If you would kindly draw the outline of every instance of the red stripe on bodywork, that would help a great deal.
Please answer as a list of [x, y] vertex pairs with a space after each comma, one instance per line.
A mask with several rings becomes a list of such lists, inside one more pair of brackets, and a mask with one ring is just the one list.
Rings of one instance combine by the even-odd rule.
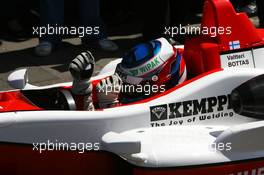
[[134, 169], [133, 175], [260, 175], [264, 174], [264, 160], [254, 161], [252, 160], [247, 162], [231, 163], [216, 165], [211, 165], [196, 167], [188, 167], [188, 166], [180, 168], [163, 168], [157, 169], [159, 168], [153, 169], [155, 168], [151, 169], [140, 168]]
[[10, 92], [6, 92], [0, 93], [0, 112], [20, 111], [27, 111], [42, 110], [42, 109], [38, 107], [33, 104], [19, 91], [12, 91]]
[[247, 175], [253, 175], [254, 170], [256, 175], [262, 175], [264, 172], [264, 160], [255, 160], [222, 164], [209, 165], [177, 167], [167, 168], [146, 168], [136, 167], [130, 164], [118, 156], [108, 152], [100, 151], [94, 151], [86, 152], [82, 154], [77, 152], [69, 151], [45, 151], [40, 154], [39, 152], [33, 149], [33, 145], [9, 144], [0, 144], [0, 174], [7, 175], [50, 175], [54, 174], [73, 175]]

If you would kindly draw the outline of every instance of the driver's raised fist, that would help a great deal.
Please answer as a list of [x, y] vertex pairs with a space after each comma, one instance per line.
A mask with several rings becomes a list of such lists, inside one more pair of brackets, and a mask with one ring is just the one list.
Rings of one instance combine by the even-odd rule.
[[83, 52], [77, 56], [77, 57], [72, 60], [69, 66], [69, 70], [72, 76], [75, 80], [83, 80], [90, 79], [93, 73], [95, 61], [94, 62], [94, 58], [91, 53], [92, 52], [86, 51], [88, 52]]

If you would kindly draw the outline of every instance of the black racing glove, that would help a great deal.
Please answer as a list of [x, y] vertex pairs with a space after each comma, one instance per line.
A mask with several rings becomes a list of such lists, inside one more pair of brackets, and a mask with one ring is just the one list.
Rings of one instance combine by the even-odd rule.
[[88, 50], [87, 52], [83, 52], [73, 59], [69, 66], [69, 70], [73, 78], [72, 93], [76, 95], [83, 95], [84, 97], [83, 102], [84, 106], [83, 110], [87, 110], [90, 111], [94, 110], [94, 108], [92, 98], [92, 83], [89, 81], [93, 73], [94, 67], [95, 61], [94, 63], [94, 58], [91, 53]]
[[85, 80], [90, 79], [93, 73], [94, 69], [94, 65], [95, 63], [94, 58], [91, 53], [92, 52], [86, 51], [88, 52], [83, 52], [80, 54], [74, 59], [72, 61], [69, 66], [69, 70], [72, 76], [75, 80]]

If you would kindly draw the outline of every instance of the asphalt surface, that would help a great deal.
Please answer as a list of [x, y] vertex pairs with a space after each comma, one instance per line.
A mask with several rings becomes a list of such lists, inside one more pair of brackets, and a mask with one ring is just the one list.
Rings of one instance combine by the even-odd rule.
[[[95, 74], [105, 65], [113, 59], [120, 58], [125, 51], [142, 41], [141, 34], [135, 34], [131, 35], [110, 37], [112, 39], [119, 45], [120, 49], [116, 52], [107, 52], [99, 50], [95, 50], [81, 45], [79, 38], [65, 39], [62, 47], [51, 55], [47, 57], [38, 57], [33, 54], [34, 47], [38, 44], [38, 39], [34, 38], [23, 42], [12, 42], [2, 41], [2, 44], [0, 46], [0, 91], [12, 89], [7, 82], [7, 78], [10, 73], [14, 70], [24, 68], [28, 68], [29, 72], [29, 80], [31, 84], [38, 85], [46, 85], [63, 82], [67, 82], [72, 80], [72, 79], [68, 71], [68, 66], [71, 60], [79, 54], [84, 51], [88, 50], [92, 52], [96, 60]], [[257, 27], [258, 23], [258, 19], [255, 17], [250, 19]]]
[[64, 40], [62, 47], [54, 52], [53, 54], [47, 57], [38, 57], [33, 54], [34, 47], [38, 44], [38, 39], [34, 38], [23, 42], [12, 42], [2, 41], [2, 45], [0, 47], [0, 91], [12, 89], [7, 82], [7, 78], [10, 73], [15, 70], [23, 68], [28, 68], [29, 74], [29, 80], [31, 84], [38, 85], [46, 85], [63, 82], [67, 82], [72, 80], [72, 79], [68, 71], [68, 66], [72, 59], [76, 57], [80, 53], [84, 51], [88, 50], [92, 52], [96, 60], [96, 65], [94, 73], [95, 75], [101, 69], [109, 62], [117, 58], [120, 58], [125, 51], [141, 41], [141, 34], [132, 35], [120, 37], [110, 37], [115, 42], [119, 45], [120, 49], [116, 52], [109, 52], [98, 50], [92, 49], [84, 46], [80, 44], [80, 39], [76, 38], [68, 39]]

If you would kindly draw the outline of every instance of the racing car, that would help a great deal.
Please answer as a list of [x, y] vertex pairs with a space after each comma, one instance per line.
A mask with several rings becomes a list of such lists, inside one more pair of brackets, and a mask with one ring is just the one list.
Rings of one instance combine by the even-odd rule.
[[[220, 27], [231, 27], [232, 33], [219, 33], [215, 36], [204, 34], [188, 39], [184, 46], [174, 46], [182, 48], [188, 72], [188, 80], [164, 92], [140, 101], [105, 109], [90, 111], [83, 111], [79, 109], [70, 91], [72, 82], [39, 87], [29, 84], [26, 69], [15, 71], [8, 78], [9, 84], [18, 89], [0, 93], [0, 174], [88, 174], [109, 175], [114, 174], [157, 175], [161, 174], [174, 175], [264, 175], [264, 143], [262, 139], [264, 131], [264, 58], [264, 30], [255, 28], [246, 15], [242, 13], [236, 13], [229, 1], [225, 0], [206, 0], [201, 28]], [[122, 59], [117, 59], [104, 67], [99, 74], [91, 79], [92, 83], [96, 84], [103, 78], [113, 74], [116, 66]], [[85, 151], [79, 149], [85, 145]]]

